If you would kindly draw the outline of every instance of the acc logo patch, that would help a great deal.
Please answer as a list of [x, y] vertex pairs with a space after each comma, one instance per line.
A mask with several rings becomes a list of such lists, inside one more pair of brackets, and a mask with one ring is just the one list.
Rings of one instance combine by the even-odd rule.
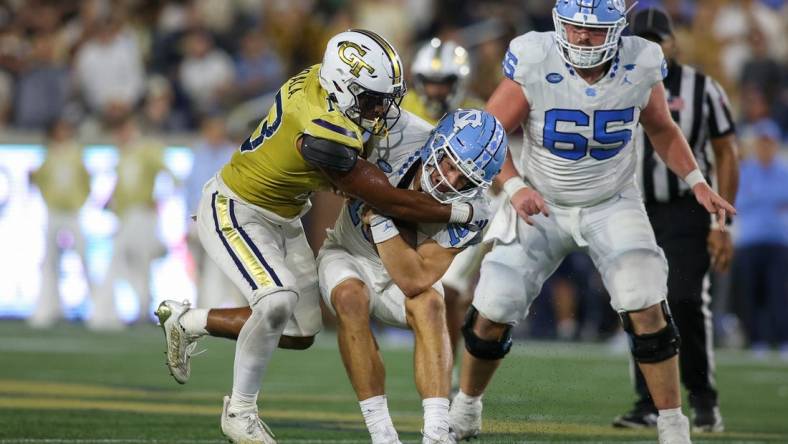
[[663, 79], [667, 77], [668, 73], [668, 68], [666, 59], [663, 58], [661, 66], [661, 74]]
[[375, 69], [364, 61], [361, 57], [365, 55], [367, 51], [362, 48], [356, 43], [349, 41], [344, 41], [339, 44], [339, 58], [350, 67], [350, 71], [355, 77], [359, 77], [361, 70], [363, 69], [367, 70], [370, 75], [375, 73]]
[[386, 161], [382, 158], [377, 160], [377, 166], [385, 173], [391, 173], [393, 170], [392, 166]]
[[563, 80], [563, 76], [561, 74], [553, 72], [554, 73], [549, 73], [546, 77], [546, 79], [549, 83], [556, 84], [562, 81]]

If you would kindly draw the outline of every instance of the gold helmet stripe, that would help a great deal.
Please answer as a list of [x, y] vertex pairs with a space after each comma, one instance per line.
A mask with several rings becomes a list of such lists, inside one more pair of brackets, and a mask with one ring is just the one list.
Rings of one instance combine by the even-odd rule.
[[393, 80], [395, 84], [401, 83], [401, 62], [395, 50], [387, 41], [377, 34], [371, 31], [360, 29], [352, 29], [349, 31], [360, 33], [367, 36], [379, 44], [387, 55], [391, 64], [394, 78]]

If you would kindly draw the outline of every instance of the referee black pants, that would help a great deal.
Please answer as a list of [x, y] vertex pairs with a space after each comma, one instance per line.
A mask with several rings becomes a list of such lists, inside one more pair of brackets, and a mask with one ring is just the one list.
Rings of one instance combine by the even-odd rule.
[[[681, 336], [679, 360], [681, 381], [688, 391], [690, 405], [695, 408], [710, 408], [717, 405], [717, 395], [714, 378], [712, 314], [710, 310], [709, 278], [710, 258], [707, 248], [707, 239], [710, 228], [710, 215], [695, 199], [693, 195], [677, 198], [669, 203], [646, 204], [646, 209], [656, 236], [657, 243], [663, 249], [669, 266], [668, 283], [668, 302]], [[636, 390], [639, 396], [638, 407], [654, 408], [642, 374], [635, 364], [634, 368]]]

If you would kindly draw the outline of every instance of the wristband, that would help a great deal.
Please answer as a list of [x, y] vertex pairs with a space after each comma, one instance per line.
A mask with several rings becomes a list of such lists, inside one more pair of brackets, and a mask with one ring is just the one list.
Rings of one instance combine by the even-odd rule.
[[503, 190], [506, 195], [511, 199], [515, 193], [524, 188], [527, 188], [527, 186], [520, 176], [514, 176], [507, 180], [503, 185]]
[[691, 172], [683, 179], [692, 190], [696, 184], [701, 183], [706, 183], [706, 180], [700, 170], [696, 168], [696, 169]]
[[472, 207], [469, 203], [465, 202], [455, 202], [451, 204], [451, 213], [449, 223], [455, 223], [464, 224], [469, 223], [471, 218], [472, 212]]
[[399, 231], [393, 221], [387, 217], [379, 215], [373, 215], [370, 220], [370, 230], [374, 243], [379, 244], [399, 235]]

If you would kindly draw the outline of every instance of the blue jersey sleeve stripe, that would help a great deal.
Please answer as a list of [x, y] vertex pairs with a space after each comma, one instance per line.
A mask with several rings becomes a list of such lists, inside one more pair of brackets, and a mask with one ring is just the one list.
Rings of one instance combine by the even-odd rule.
[[502, 63], [503, 72], [504, 76], [514, 81], [515, 70], [518, 60], [516, 56], [512, 53], [510, 49], [508, 49]]
[[337, 133], [349, 138], [356, 139], [356, 133], [339, 126], [319, 118], [313, 120], [313, 123], [317, 124], [317, 125], [329, 130]]

